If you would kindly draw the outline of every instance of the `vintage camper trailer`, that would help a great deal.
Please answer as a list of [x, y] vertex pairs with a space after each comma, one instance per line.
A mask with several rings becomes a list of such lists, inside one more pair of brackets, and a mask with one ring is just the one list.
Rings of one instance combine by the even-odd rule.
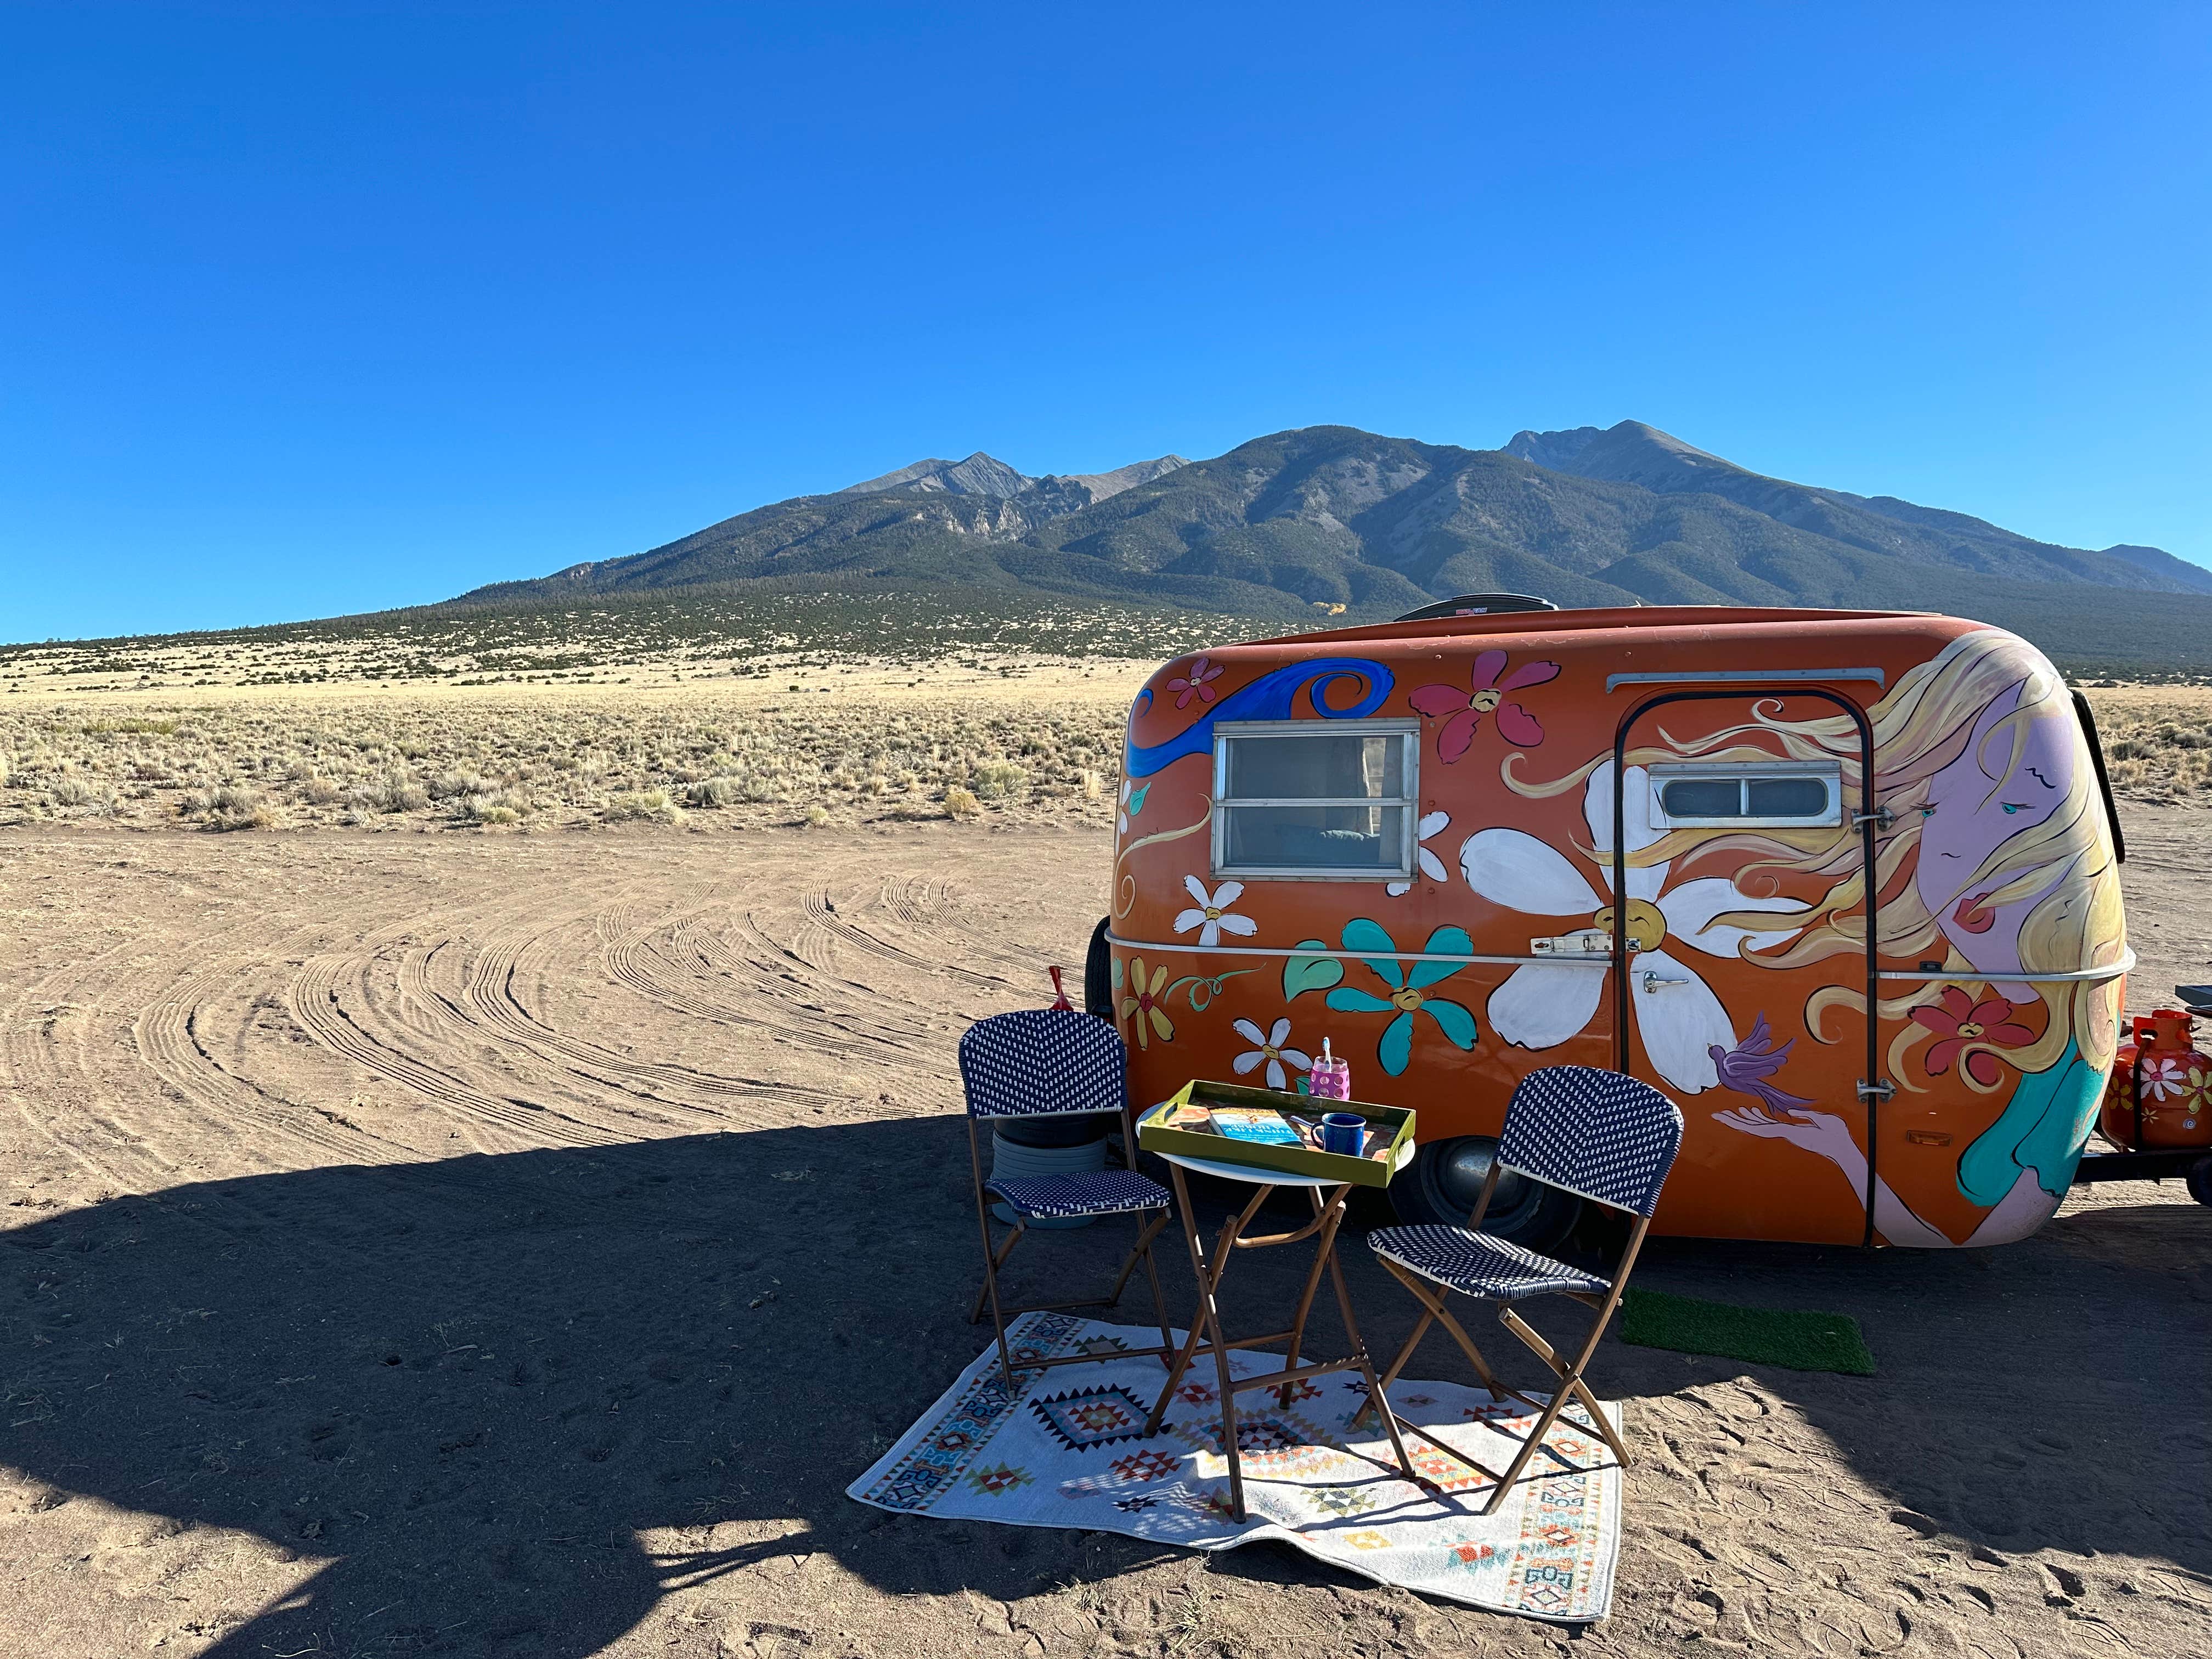
[[[1568, 611], [1488, 595], [1383, 625], [1229, 646], [1176, 659], [1139, 692], [1128, 720], [1110, 912], [1095, 949], [1093, 997], [1124, 1033], [1139, 1100], [1162, 1098], [1194, 1077], [1292, 1086], [1325, 1038], [1352, 1064], [1355, 1097], [1419, 1109], [1422, 1150], [1390, 1194], [1407, 1218], [1464, 1218], [1515, 1081], [1532, 1068], [1566, 1061], [1618, 1068], [1652, 1081], [1682, 1106], [1690, 1128], [1656, 1224], [1672, 1235], [1941, 1247], [2017, 1240], [2049, 1218], [2072, 1182], [2113, 1060], [2129, 952], [2118, 885], [2117, 831], [2087, 711], [2036, 649], [2005, 631], [1941, 615], [1681, 607]], [[1506, 1186], [1492, 1221], [1531, 1244], [1557, 1240], [1575, 1221], [1574, 1200]]]

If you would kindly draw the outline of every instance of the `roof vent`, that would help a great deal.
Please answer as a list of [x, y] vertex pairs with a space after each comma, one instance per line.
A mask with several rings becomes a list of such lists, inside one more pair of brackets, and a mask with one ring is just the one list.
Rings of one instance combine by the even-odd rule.
[[1425, 606], [1394, 619], [1400, 623], [1432, 620], [1516, 611], [1555, 611], [1559, 608], [1549, 600], [1538, 597], [1512, 592], [1485, 592], [1461, 595]]

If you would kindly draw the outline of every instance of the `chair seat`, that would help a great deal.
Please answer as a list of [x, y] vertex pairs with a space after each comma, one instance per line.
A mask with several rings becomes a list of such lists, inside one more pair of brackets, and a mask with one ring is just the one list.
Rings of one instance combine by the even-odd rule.
[[1506, 1301], [1556, 1292], [1605, 1292], [1611, 1282], [1511, 1243], [1462, 1228], [1434, 1224], [1377, 1229], [1368, 1235], [1368, 1243], [1377, 1254], [1440, 1285], [1480, 1299]]
[[1144, 1176], [1129, 1170], [1110, 1170], [988, 1181], [985, 1189], [1026, 1217], [1060, 1218], [1111, 1214], [1170, 1206], [1169, 1191]]

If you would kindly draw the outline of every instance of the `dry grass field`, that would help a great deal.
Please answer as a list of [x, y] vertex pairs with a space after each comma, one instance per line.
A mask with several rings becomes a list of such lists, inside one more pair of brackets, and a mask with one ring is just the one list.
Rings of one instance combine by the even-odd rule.
[[850, 668], [783, 678], [773, 690], [710, 682], [559, 688], [219, 689], [184, 700], [162, 691], [25, 695], [0, 701], [0, 823], [94, 820], [208, 830], [556, 828], [650, 819], [701, 829], [991, 816], [1015, 822], [1100, 817], [1115, 781], [1126, 702], [1151, 665], [1043, 664], [1022, 659], [991, 671]]
[[[1269, 1545], [1206, 1559], [1105, 1535], [935, 1523], [862, 1509], [841, 1493], [980, 1346], [963, 1316], [975, 1254], [951, 1047], [969, 1020], [1044, 999], [1047, 962], [1073, 963], [1102, 906], [1121, 712], [1147, 662], [1008, 656], [981, 665], [836, 662], [739, 682], [634, 670], [630, 686], [333, 684], [86, 690], [45, 676], [0, 697], [0, 1029], [9, 1097], [0, 1120], [0, 1650], [58, 1657], [449, 1655], [781, 1659], [1141, 1655], [1166, 1659], [1705, 1652], [2009, 1658], [2211, 1652], [2212, 1213], [2148, 1183], [2082, 1192], [2033, 1241], [1952, 1256], [1664, 1243], [1638, 1273], [1653, 1289], [1856, 1315], [1881, 1367], [1875, 1379], [1802, 1374], [1606, 1344], [1594, 1369], [1637, 1449], [1615, 1616], [1580, 1636], [1378, 1590]], [[2129, 810], [2138, 1000], [2205, 968], [2209, 693], [2114, 686], [2093, 692]], [[1376, 1344], [1400, 1340], [1408, 1305], [1356, 1246], [1346, 1261]], [[1293, 1250], [1255, 1257], [1243, 1294], [1295, 1296]], [[1078, 1234], [1034, 1248], [1032, 1270], [1095, 1254]]]
[[[312, 685], [240, 683], [201, 688], [94, 686], [58, 672], [23, 678], [0, 696], [0, 824], [94, 820], [220, 831], [337, 826], [361, 830], [555, 828], [648, 820], [706, 830], [988, 817], [1006, 823], [1103, 823], [1117, 785], [1120, 732], [1127, 702], [1156, 659], [1058, 657], [978, 648], [945, 662], [814, 659], [763, 675], [687, 676], [683, 661], [649, 660], [625, 680], [483, 685], [371, 682], [355, 677]], [[2089, 689], [2116, 792], [2131, 801], [2212, 805], [2212, 687], [2106, 685]]]

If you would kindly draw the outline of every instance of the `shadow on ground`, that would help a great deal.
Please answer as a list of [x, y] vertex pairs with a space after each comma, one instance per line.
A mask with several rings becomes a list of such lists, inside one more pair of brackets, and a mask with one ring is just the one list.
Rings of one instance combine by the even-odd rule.
[[[976, 1250], [958, 1120], [922, 1119], [270, 1176], [124, 1199], [0, 1234], [9, 1371], [7, 1462], [56, 1488], [192, 1522], [248, 1530], [325, 1564], [298, 1594], [218, 1642], [219, 1659], [304, 1650], [535, 1654], [581, 1659], [633, 1627], [663, 1595], [774, 1555], [827, 1551], [884, 1591], [1024, 1596], [1072, 1577], [1107, 1577], [1159, 1553], [1138, 1540], [894, 1517], [846, 1500], [842, 1488], [912, 1422], [988, 1337], [963, 1321]], [[2049, 1544], [2166, 1556], [2198, 1571], [2212, 1568], [2203, 1490], [2212, 1214], [2169, 1207], [2094, 1212], [2001, 1252], [1940, 1256], [1674, 1243], [1652, 1246], [1641, 1283], [1747, 1302], [1838, 1309], [1862, 1318], [1882, 1369], [1873, 1379], [1771, 1374], [1869, 1482], [1934, 1526], [2021, 1551]], [[1607, 1344], [1597, 1366], [1601, 1393], [1632, 1397], [1742, 1374], [1746, 1366]], [[1408, 1328], [1407, 1304], [1355, 1243], [1345, 1255], [1373, 1346], [1387, 1353]], [[1292, 1295], [1304, 1250], [1283, 1249], [1239, 1262], [1231, 1310]], [[736, 1548], [650, 1555], [640, 1533], [758, 1522]], [[1024, 1246], [1032, 1266], [1102, 1260], [1110, 1243], [1102, 1231]], [[1222, 1568], [1260, 1578], [1337, 1576], [1277, 1551]], [[1161, 1257], [1178, 1324], [1188, 1311], [1188, 1272], [1178, 1244]], [[2121, 1504], [2071, 1504], [2085, 1482], [2127, 1492]], [[1458, 1375], [1441, 1342], [1412, 1371]]]

